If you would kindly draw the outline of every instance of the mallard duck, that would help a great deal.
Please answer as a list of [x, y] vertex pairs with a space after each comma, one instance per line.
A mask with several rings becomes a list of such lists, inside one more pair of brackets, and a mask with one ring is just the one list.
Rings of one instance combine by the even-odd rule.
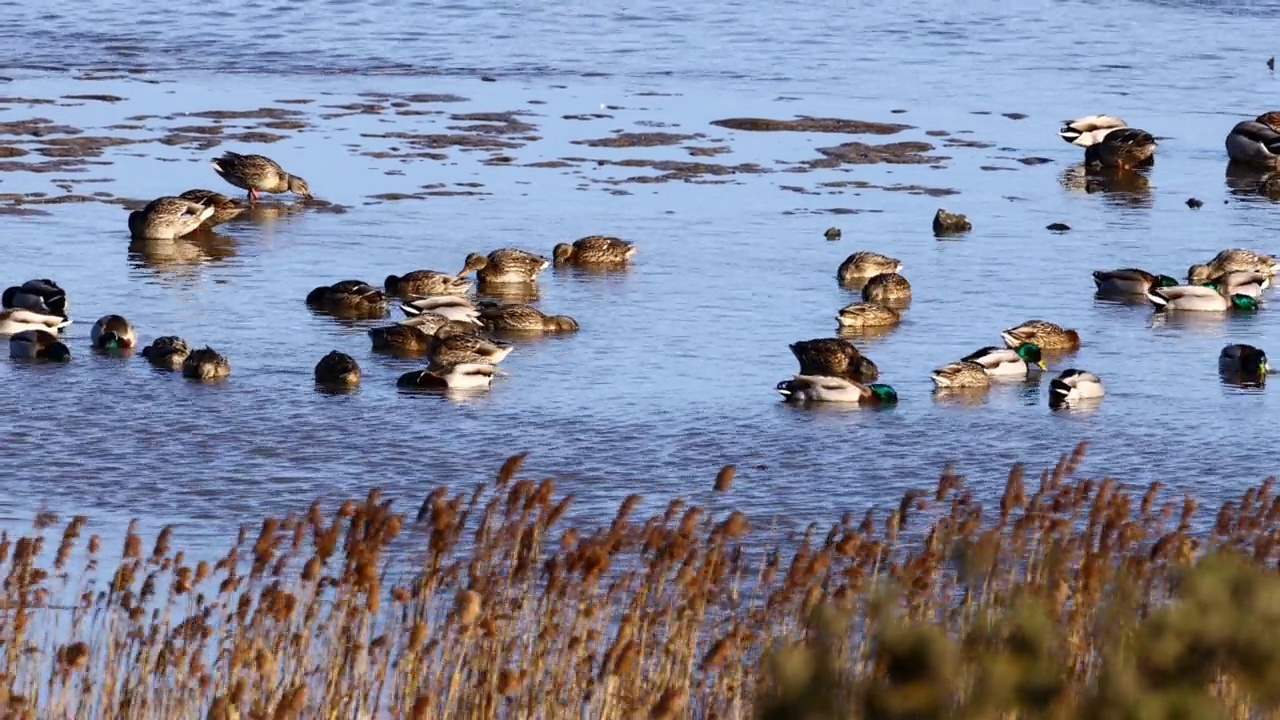
[[1026, 376], [1032, 365], [1042, 370], [1047, 369], [1042, 359], [1041, 349], [1033, 343], [1023, 342], [1013, 349], [990, 346], [982, 348], [963, 358], [961, 362], [971, 362], [979, 365], [991, 376]]
[[779, 382], [775, 389], [789, 402], [804, 403], [810, 402], [843, 403], [870, 405], [889, 405], [896, 404], [898, 400], [897, 393], [891, 386], [883, 384], [864, 384], [839, 377], [826, 376], [796, 375], [793, 379]]
[[1203, 284], [1210, 281], [1214, 277], [1228, 272], [1241, 271], [1259, 272], [1275, 276], [1277, 268], [1275, 260], [1271, 256], [1246, 249], [1233, 248], [1221, 251], [1206, 264], [1191, 265], [1188, 272], [1188, 283], [1193, 284]]
[[228, 359], [209, 346], [189, 353], [182, 366], [183, 377], [200, 380], [210, 380], [223, 378], [230, 374], [231, 368]]
[[1245, 344], [1231, 344], [1225, 346], [1221, 351], [1219, 357], [1219, 372], [1225, 374], [1261, 378], [1265, 377], [1270, 371], [1269, 362], [1265, 352], [1257, 347]]
[[595, 235], [582, 238], [571, 243], [560, 243], [554, 246], [552, 256], [556, 264], [601, 265], [625, 264], [637, 251], [632, 243], [614, 237]]
[[322, 385], [351, 387], [358, 384], [361, 376], [361, 371], [355, 359], [344, 353], [334, 350], [320, 360], [314, 370], [315, 382]]
[[185, 340], [177, 336], [163, 336], [155, 339], [149, 346], [142, 349], [141, 353], [153, 366], [172, 371], [181, 370], [184, 362], [190, 353], [190, 347]]
[[45, 330], [24, 330], [11, 336], [9, 343], [11, 358], [26, 359], [37, 359], [55, 361], [68, 361], [71, 357], [69, 348], [59, 340], [58, 336]]
[[42, 313], [20, 308], [0, 309], [0, 335], [11, 335], [28, 330], [42, 330], [54, 332], [69, 324], [69, 320], [60, 316]]
[[1151, 164], [1157, 144], [1155, 138], [1148, 132], [1135, 128], [1126, 127], [1109, 131], [1100, 141], [1086, 147], [1085, 164], [1092, 168], [1110, 168], [1125, 169], [1145, 166]]
[[1272, 285], [1271, 276], [1265, 273], [1250, 271], [1232, 271], [1215, 276], [1204, 285], [1211, 285], [1225, 295], [1241, 294], [1256, 298], [1261, 298], [1263, 292]]
[[933, 370], [931, 378], [937, 388], [973, 388], [986, 387], [990, 385], [990, 377], [982, 365], [966, 360], [960, 360]]
[[462, 390], [490, 388], [494, 376], [503, 374], [490, 364], [474, 363], [459, 363], [450, 366], [409, 372], [401, 375], [397, 382], [397, 386], [403, 388], [445, 389]]
[[91, 329], [90, 335], [93, 349], [103, 351], [126, 350], [134, 347], [136, 343], [136, 336], [134, 328], [122, 315], [107, 315], [97, 320]]
[[1065, 329], [1053, 323], [1041, 320], [1030, 320], [1019, 325], [1002, 331], [1001, 335], [1008, 347], [1016, 349], [1026, 342], [1037, 346], [1042, 350], [1074, 350], [1080, 346], [1080, 339], [1077, 332], [1072, 329]]
[[836, 317], [839, 325], [844, 328], [855, 328], [885, 327], [897, 324], [900, 320], [900, 314], [894, 309], [877, 303], [863, 302], [855, 302], [846, 306], [839, 311]]
[[481, 305], [480, 312], [482, 321], [489, 330], [515, 332], [575, 332], [579, 330], [577, 321], [566, 315], [547, 315], [532, 306], [521, 304], [491, 304]]
[[192, 189], [182, 193], [178, 197], [204, 206], [213, 208], [214, 212], [200, 226], [207, 229], [234, 219], [246, 211], [248, 207], [241, 201], [207, 189]]
[[422, 328], [401, 324], [370, 328], [368, 332], [374, 350], [413, 352], [425, 352], [430, 348], [432, 337], [431, 333]]
[[550, 266], [550, 262], [543, 256], [513, 248], [503, 248], [491, 252], [487, 257], [478, 253], [471, 253], [466, 257], [463, 270], [458, 275], [463, 276], [472, 271], [476, 271], [480, 284], [533, 283], [540, 272]]
[[246, 189], [251, 200], [257, 200], [260, 193], [294, 193], [308, 200], [312, 197], [307, 184], [302, 178], [288, 173], [276, 162], [264, 156], [255, 154], [244, 155], [228, 151], [219, 158], [211, 162], [211, 166], [220, 177], [235, 187]]
[[1258, 309], [1258, 300], [1242, 293], [1229, 296], [1223, 295], [1218, 286], [1211, 285], [1185, 285], [1154, 289], [1146, 295], [1157, 311], [1189, 311], [1222, 312], [1233, 309], [1243, 311], [1250, 311]]
[[427, 313], [443, 316], [449, 320], [479, 324], [480, 313], [474, 302], [468, 298], [459, 296], [435, 296], [412, 299], [400, 305], [400, 310], [408, 317], [413, 317]]
[[450, 319], [446, 316], [431, 312], [426, 312], [402, 320], [397, 324], [418, 329], [431, 336], [443, 328], [449, 328], [449, 332], [468, 334], [477, 334], [481, 329], [478, 320], [459, 321]]
[[141, 210], [131, 212], [128, 218], [128, 226], [133, 237], [139, 239], [162, 240], [172, 240], [190, 234], [215, 213], [215, 208], [182, 198], [165, 196], [153, 200]]
[[317, 287], [307, 295], [306, 304], [312, 308], [338, 313], [380, 316], [387, 310], [387, 300], [382, 291], [362, 281], [356, 280], [344, 280], [328, 286]]
[[1064, 121], [1063, 127], [1057, 132], [1064, 141], [1083, 147], [1088, 147], [1101, 141], [1106, 135], [1114, 130], [1127, 127], [1125, 121], [1117, 117], [1108, 115], [1091, 115], [1074, 120]]
[[878, 275], [900, 273], [902, 269], [902, 263], [896, 258], [870, 251], [859, 251], [848, 256], [839, 266], [837, 274], [838, 282], [842, 284], [854, 284], [858, 281]]
[[1237, 123], [1226, 137], [1225, 145], [1230, 161], [1261, 167], [1272, 168], [1280, 166], [1280, 133], [1273, 127], [1258, 120], [1250, 120]]
[[43, 314], [59, 316], [65, 319], [69, 317], [67, 313], [68, 304], [65, 291], [51, 279], [32, 279], [19, 286], [7, 288], [3, 293], [0, 303], [5, 309], [20, 308]]
[[414, 270], [402, 276], [388, 275], [384, 282], [384, 287], [387, 295], [404, 296], [445, 296], [464, 295], [472, 289], [473, 282], [466, 278], [430, 270]]
[[789, 346], [800, 366], [799, 376], [823, 376], [838, 377], [861, 382], [871, 382], [878, 378], [878, 369], [874, 362], [862, 355], [852, 343], [842, 338], [822, 338], [795, 342]]
[[428, 352], [431, 366], [438, 368], [459, 364], [497, 364], [507, 357], [513, 350], [513, 346], [508, 343], [490, 340], [473, 334], [467, 334], [450, 332], [442, 330], [433, 335]]
[[910, 284], [902, 275], [895, 273], [883, 273], [872, 276], [862, 288], [862, 297], [864, 301], [887, 305], [907, 303], [911, 300], [912, 292]]
[[1053, 409], [1071, 406], [1081, 401], [1100, 398], [1105, 395], [1105, 390], [1099, 378], [1091, 372], [1072, 368], [1065, 370], [1050, 382], [1048, 401], [1049, 407]]
[[1126, 296], [1145, 296], [1153, 287], [1171, 287], [1179, 284], [1178, 280], [1170, 276], [1164, 275], [1156, 275], [1140, 269], [1132, 268], [1124, 268], [1110, 271], [1093, 271], [1093, 278], [1097, 288], [1097, 293], [1101, 295]]

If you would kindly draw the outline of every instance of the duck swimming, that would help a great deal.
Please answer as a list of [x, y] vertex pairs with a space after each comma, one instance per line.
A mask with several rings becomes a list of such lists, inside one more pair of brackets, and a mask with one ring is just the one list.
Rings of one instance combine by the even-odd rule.
[[979, 365], [988, 374], [994, 376], [1016, 376], [1025, 377], [1033, 366], [1041, 370], [1047, 369], [1042, 359], [1041, 349], [1034, 343], [1022, 342], [1015, 348], [1005, 348], [993, 346], [984, 347], [963, 358], [961, 362], [969, 362]]
[[165, 196], [151, 201], [141, 210], [131, 212], [128, 218], [128, 226], [133, 237], [138, 239], [159, 240], [172, 240], [189, 234], [195, 231], [208, 219], [214, 215], [216, 208], [181, 198]]
[[45, 330], [32, 329], [20, 332], [11, 336], [9, 343], [11, 358], [20, 359], [36, 359], [62, 362], [71, 360], [69, 348], [54, 334]]
[[184, 377], [199, 380], [212, 380], [227, 377], [231, 371], [229, 361], [222, 355], [207, 345], [205, 348], [193, 351], [186, 358], [182, 366], [182, 373]]
[[67, 313], [68, 304], [65, 291], [53, 281], [49, 279], [32, 279], [19, 286], [7, 288], [0, 299], [0, 305], [7, 309], [20, 308], [47, 315], [59, 316], [65, 319], [69, 317]]
[[133, 326], [121, 315], [108, 315], [99, 319], [93, 326], [90, 333], [92, 345], [95, 350], [104, 351], [127, 350], [133, 348], [136, 343], [136, 336]]
[[368, 332], [374, 350], [387, 351], [414, 352], [425, 352], [430, 348], [432, 340], [432, 334], [419, 327], [410, 326], [406, 324], [395, 324], [387, 326], [371, 328]]
[[442, 316], [449, 320], [479, 324], [480, 311], [470, 298], [458, 296], [435, 296], [433, 297], [415, 298], [400, 305], [400, 310], [409, 318], [428, 313]]
[[397, 387], [406, 388], [464, 390], [490, 388], [494, 376], [503, 374], [492, 365], [480, 363], [460, 363], [449, 366], [409, 372], [401, 375], [397, 382]]
[[1001, 332], [1002, 337], [1008, 347], [1016, 349], [1025, 343], [1033, 344], [1043, 350], [1052, 350], [1056, 351], [1077, 349], [1080, 345], [1079, 333], [1072, 329], [1066, 329], [1056, 324], [1042, 320], [1031, 320]]
[[0, 309], [0, 335], [12, 335], [28, 330], [42, 330], [53, 333], [71, 323], [61, 316], [41, 313], [21, 308]]
[[402, 276], [388, 275], [384, 282], [385, 291], [388, 295], [399, 296], [459, 296], [467, 294], [472, 288], [473, 282], [466, 278], [430, 270], [414, 270]]
[[896, 258], [870, 251], [859, 251], [848, 256], [840, 265], [837, 272], [838, 282], [843, 285], [855, 284], [859, 281], [883, 274], [893, 274], [900, 273], [903, 267], [901, 262]]
[[1066, 142], [1082, 147], [1088, 147], [1101, 141], [1106, 135], [1114, 130], [1127, 127], [1126, 121], [1114, 116], [1101, 114], [1087, 116], [1073, 120], [1065, 121], [1058, 134]]
[[1183, 311], [1224, 312], [1228, 310], [1252, 311], [1260, 307], [1257, 299], [1244, 294], [1224, 295], [1215, 285], [1183, 285], [1173, 287], [1155, 288], [1148, 294], [1148, 298], [1157, 311]]
[[1225, 375], [1231, 375], [1259, 379], [1263, 379], [1270, 371], [1269, 361], [1264, 351], [1254, 346], [1245, 344], [1229, 344], [1222, 349], [1219, 356], [1219, 372]]
[[141, 354], [152, 366], [171, 371], [181, 370], [184, 362], [190, 353], [190, 347], [183, 338], [176, 336], [163, 336], [155, 339], [149, 346], [142, 349]]
[[333, 349], [315, 365], [314, 373], [316, 384], [330, 386], [351, 387], [359, 384], [361, 373], [358, 363], [351, 356]]
[[938, 368], [932, 372], [931, 379], [937, 388], [973, 388], [988, 387], [990, 383], [990, 378], [984, 367], [975, 362], [962, 360]]
[[307, 295], [306, 304], [312, 308], [338, 314], [345, 314], [381, 317], [387, 310], [387, 300], [382, 291], [360, 280], [343, 280], [328, 286], [317, 287]]
[[493, 331], [520, 332], [544, 332], [551, 333], [574, 332], [580, 330], [577, 321], [566, 315], [548, 315], [531, 306], [522, 304], [482, 304], [479, 315], [485, 327]]
[[882, 273], [871, 277], [863, 287], [861, 293], [864, 301], [885, 305], [901, 305], [909, 302], [912, 297], [912, 289], [906, 278], [897, 273]]
[[209, 217], [204, 220], [200, 227], [204, 229], [208, 229], [233, 219], [244, 213], [248, 208], [242, 201], [230, 198], [214, 191], [203, 189], [192, 189], [182, 193], [178, 197], [207, 207], [211, 207], [215, 210]]
[[1105, 396], [1105, 390], [1099, 378], [1091, 372], [1072, 368], [1065, 370], [1050, 382], [1048, 402], [1050, 408], [1055, 409], [1077, 405], [1082, 401], [1097, 399]]
[[1251, 271], [1232, 271], [1212, 277], [1205, 285], [1211, 285], [1227, 296], [1238, 294], [1247, 295], [1256, 299], [1260, 298], [1265, 290], [1272, 286], [1272, 277], [1266, 273]]
[[249, 199], [256, 201], [261, 193], [292, 193], [309, 200], [312, 196], [306, 181], [285, 171], [278, 163], [263, 155], [251, 154], [244, 155], [228, 151], [219, 158], [211, 162], [211, 166], [220, 177], [235, 187], [247, 190]]
[[472, 253], [468, 255], [459, 276], [463, 276], [474, 270], [481, 285], [488, 283], [497, 284], [531, 283], [536, 281], [538, 275], [551, 264], [545, 257], [515, 248], [504, 248], [493, 251], [486, 256], [478, 253]]
[[478, 335], [447, 332], [437, 332], [432, 338], [429, 353], [431, 366], [437, 368], [460, 364], [497, 364], [507, 357], [514, 348], [508, 343], [489, 340]]
[[852, 343], [842, 338], [819, 338], [792, 343], [789, 347], [801, 367], [798, 375], [819, 377], [823, 376], [843, 378], [859, 382], [871, 382], [879, 377], [878, 369], [874, 362], [862, 355]]
[[1152, 165], [1157, 144], [1155, 138], [1148, 132], [1135, 128], [1126, 127], [1110, 131], [1100, 141], [1086, 147], [1085, 164], [1094, 169], [1104, 168], [1127, 169]]
[[1195, 285], [1207, 283], [1217, 276], [1228, 272], [1239, 271], [1259, 272], [1274, 276], [1277, 270], [1275, 260], [1269, 255], [1242, 248], [1234, 248], [1221, 251], [1206, 264], [1192, 265], [1188, 271], [1188, 283]]
[[879, 406], [896, 404], [899, 400], [896, 391], [890, 386], [883, 384], [863, 384], [840, 377], [797, 375], [792, 379], [779, 382], [775, 389], [789, 402], [800, 403], [820, 402], [825, 403], [840, 403]]
[[1261, 113], [1255, 120], [1248, 120], [1237, 123], [1226, 137], [1225, 145], [1229, 159], [1234, 162], [1265, 168], [1275, 168], [1280, 166], [1280, 112]]
[[1093, 271], [1093, 278], [1099, 295], [1120, 296], [1145, 296], [1153, 287], [1170, 287], [1178, 285], [1179, 281], [1168, 275], [1156, 275], [1137, 268], [1124, 268], [1110, 271]]
[[633, 244], [615, 237], [594, 235], [581, 238], [571, 243], [560, 243], [554, 246], [552, 254], [555, 264], [600, 265], [613, 265], [624, 264], [635, 255], [636, 249]]
[[858, 302], [847, 305], [838, 312], [836, 318], [841, 328], [857, 329], [892, 326], [900, 322], [900, 314], [892, 308], [877, 303], [863, 302]]

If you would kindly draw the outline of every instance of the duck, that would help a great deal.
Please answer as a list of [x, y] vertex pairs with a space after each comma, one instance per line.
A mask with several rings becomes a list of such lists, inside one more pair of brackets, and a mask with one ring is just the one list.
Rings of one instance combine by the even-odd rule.
[[892, 308], [873, 302], [856, 302], [845, 306], [839, 310], [836, 317], [839, 327], [857, 329], [875, 327], [885, 327], [895, 325], [900, 321], [900, 314]]
[[430, 270], [414, 270], [401, 276], [388, 275], [383, 284], [386, 294], [396, 296], [456, 296], [466, 295], [473, 287], [472, 281], [467, 278]]
[[50, 332], [54, 332], [70, 324], [69, 320], [58, 315], [48, 314], [20, 308], [0, 309], [0, 335], [11, 335], [28, 330], [44, 330]]
[[344, 280], [331, 285], [317, 287], [308, 294], [305, 304], [316, 309], [339, 313], [376, 315], [380, 316], [386, 311], [387, 303], [386, 298], [382, 291], [360, 280]]
[[1211, 285], [1183, 285], [1172, 287], [1154, 289], [1146, 295], [1157, 311], [1188, 311], [1221, 312], [1233, 309], [1243, 311], [1250, 311], [1258, 309], [1258, 299], [1242, 294], [1224, 295], [1217, 286]]
[[454, 332], [466, 334], [477, 334], [482, 328], [478, 320], [461, 321], [457, 320], [452, 320], [445, 316], [432, 312], [425, 312], [418, 315], [403, 319], [397, 324], [418, 329], [431, 336], [443, 328], [448, 327], [450, 332]]
[[191, 351], [187, 342], [179, 336], [163, 336], [155, 339], [149, 346], [142, 348], [141, 354], [152, 366], [171, 371], [179, 371]]
[[1050, 382], [1048, 402], [1050, 408], [1055, 409], [1072, 406], [1082, 401], [1101, 398], [1105, 395], [1105, 390], [1101, 381], [1095, 374], [1084, 370], [1070, 368], [1063, 371]]
[[800, 366], [800, 376], [823, 376], [838, 377], [859, 382], [871, 382], [879, 377], [878, 369], [874, 362], [862, 355], [852, 343], [842, 338], [819, 338], [792, 343], [789, 347]]
[[898, 259], [872, 251], [859, 251], [848, 256], [840, 265], [837, 272], [837, 279], [840, 284], [846, 285], [882, 274], [891, 274], [900, 273], [902, 269], [902, 264]]
[[1064, 121], [1063, 126], [1058, 133], [1064, 141], [1082, 147], [1088, 147], [1101, 141], [1106, 135], [1114, 130], [1127, 127], [1127, 123], [1118, 117], [1102, 114], [1087, 116], [1073, 120]]
[[413, 299], [399, 305], [400, 311], [410, 318], [428, 313], [442, 316], [449, 320], [479, 324], [480, 312], [474, 302], [468, 298], [459, 296], [434, 296]]
[[1042, 350], [1074, 350], [1080, 346], [1080, 339], [1076, 330], [1064, 328], [1056, 324], [1042, 320], [1029, 320], [1019, 325], [1002, 331], [1001, 335], [1008, 347], [1015, 349], [1026, 343], [1034, 344]]
[[864, 301], [882, 304], [904, 303], [910, 301], [912, 296], [911, 286], [905, 277], [896, 273], [883, 273], [872, 276], [863, 287], [861, 293]]
[[1258, 299], [1272, 284], [1271, 276], [1264, 273], [1251, 271], [1231, 271], [1219, 275], [1208, 281], [1205, 285], [1211, 285], [1227, 296], [1235, 294], [1243, 294]]
[[492, 331], [564, 333], [579, 331], [579, 326], [576, 320], [566, 315], [548, 315], [531, 306], [523, 304], [499, 304], [492, 303], [482, 305], [480, 309], [480, 317], [486, 328]]
[[403, 324], [392, 325], [372, 328], [367, 331], [374, 350], [385, 351], [418, 352], [425, 352], [430, 348], [433, 334], [422, 328]]
[[990, 377], [984, 367], [978, 363], [966, 360], [951, 363], [934, 370], [930, 376], [936, 388], [973, 388], [988, 387], [990, 383]]
[[962, 362], [970, 362], [981, 366], [987, 374], [994, 376], [1026, 376], [1033, 365], [1042, 371], [1048, 369], [1043, 361], [1040, 347], [1031, 342], [1022, 342], [1015, 348], [991, 346], [982, 348], [962, 358]]
[[1259, 272], [1274, 276], [1277, 270], [1275, 259], [1269, 255], [1242, 248], [1232, 248], [1220, 251], [1209, 263], [1192, 265], [1188, 271], [1188, 282], [1194, 285], [1209, 282], [1212, 278], [1227, 272], [1240, 271], [1248, 271]]
[[1269, 362], [1265, 351], [1251, 345], [1243, 344], [1229, 344], [1222, 349], [1219, 356], [1219, 370], [1221, 374], [1263, 378], [1270, 372]]
[[47, 315], [53, 315], [68, 319], [68, 303], [65, 291], [51, 279], [31, 279], [21, 285], [7, 288], [0, 297], [0, 306], [6, 309], [20, 308]]
[[1111, 130], [1099, 141], [1086, 147], [1085, 164], [1092, 168], [1104, 168], [1127, 169], [1152, 165], [1157, 142], [1151, 134], [1141, 129], [1125, 127]]
[[1265, 168], [1274, 168], [1280, 165], [1280, 112], [1272, 112], [1262, 114], [1253, 120], [1241, 121], [1234, 126], [1225, 139], [1225, 146], [1229, 159], [1234, 162]]
[[898, 402], [897, 392], [890, 386], [885, 384], [864, 384], [841, 377], [806, 375], [801, 374], [777, 384], [776, 389], [788, 402], [803, 403], [813, 402], [854, 404], [878, 406], [892, 405]]
[[439, 368], [413, 371], [401, 375], [397, 381], [397, 387], [404, 388], [461, 390], [484, 389], [490, 387], [494, 377], [503, 374], [490, 364], [478, 363], [459, 363]]
[[571, 243], [560, 243], [554, 246], [552, 256], [555, 264], [600, 265], [617, 265], [626, 263], [636, 254], [636, 248], [632, 243], [615, 237], [596, 235], [581, 238]]
[[540, 272], [550, 266], [550, 262], [544, 256], [513, 248], [503, 248], [491, 252], [488, 256], [473, 252], [466, 257], [463, 269], [458, 276], [464, 276], [470, 272], [475, 271], [480, 284], [510, 284], [535, 282]]
[[10, 357], [20, 359], [37, 359], [63, 362], [71, 359], [69, 348], [53, 333], [45, 330], [33, 329], [23, 331], [12, 335], [9, 341]]
[[136, 343], [136, 334], [134, 329], [127, 319], [119, 315], [112, 314], [103, 317], [96, 321], [90, 332], [93, 349], [102, 351], [125, 350], [133, 348]]
[[138, 239], [153, 240], [172, 240], [189, 234], [195, 231], [216, 212], [215, 208], [178, 197], [164, 196], [151, 201], [141, 210], [131, 212], [128, 218], [128, 226], [133, 237]]
[[1117, 296], [1145, 296], [1153, 287], [1171, 287], [1179, 284], [1179, 280], [1167, 275], [1157, 275], [1138, 268], [1124, 268], [1108, 271], [1096, 270], [1092, 273], [1098, 294]]
[[315, 382], [321, 385], [351, 387], [359, 384], [361, 373], [360, 367], [354, 358], [337, 350], [332, 350], [317, 363], [314, 370]]
[[251, 201], [256, 201], [261, 193], [292, 193], [307, 199], [313, 197], [305, 180], [284, 170], [279, 163], [263, 155], [251, 154], [243, 154], [227, 151], [219, 158], [211, 162], [211, 166], [220, 177], [231, 185], [248, 191], [248, 196]]
[[248, 208], [241, 200], [234, 199], [213, 191], [205, 189], [190, 189], [176, 196], [207, 207], [211, 207], [215, 210], [209, 217], [204, 220], [200, 227], [204, 229], [208, 229], [231, 220], [243, 214]]
[[208, 346], [207, 346], [201, 349], [195, 350], [189, 353], [182, 365], [182, 373], [184, 377], [199, 380], [212, 380], [227, 377], [231, 371], [230, 363], [227, 358]]
[[513, 351], [512, 344], [487, 339], [476, 335], [441, 331], [432, 336], [429, 352], [430, 363], [432, 367], [440, 368], [458, 364], [496, 364], [502, 361]]

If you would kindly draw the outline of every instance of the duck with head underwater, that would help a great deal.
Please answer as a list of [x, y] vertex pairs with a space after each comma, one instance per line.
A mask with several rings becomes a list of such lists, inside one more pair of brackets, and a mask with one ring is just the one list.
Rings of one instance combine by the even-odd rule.
[[1109, 296], [1145, 296], [1153, 287], [1171, 287], [1179, 285], [1179, 280], [1167, 275], [1157, 275], [1138, 268], [1123, 268], [1109, 271], [1098, 270], [1092, 273], [1098, 295]]
[[127, 319], [119, 315], [108, 315], [99, 319], [91, 329], [91, 339], [94, 350], [107, 352], [128, 350], [133, 348], [136, 342], [136, 335], [134, 329]]
[[779, 382], [775, 388], [787, 402], [802, 403], [818, 402], [823, 403], [836, 403], [880, 406], [895, 405], [898, 401], [898, 395], [891, 386], [879, 383], [864, 384], [838, 377], [824, 376], [796, 375], [792, 379]]
[[1230, 310], [1241, 312], [1254, 312], [1261, 306], [1258, 299], [1245, 294], [1236, 293], [1229, 296], [1225, 294], [1219, 286], [1213, 283], [1202, 285], [1182, 285], [1171, 287], [1154, 288], [1146, 295], [1157, 312], [1174, 311], [1224, 312]]

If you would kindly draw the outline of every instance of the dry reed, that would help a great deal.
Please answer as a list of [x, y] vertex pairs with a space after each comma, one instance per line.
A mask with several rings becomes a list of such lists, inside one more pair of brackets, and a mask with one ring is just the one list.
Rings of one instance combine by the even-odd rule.
[[[0, 538], [0, 718], [328, 718], [864, 718], [1272, 718], [1280, 704], [1280, 580], [1275, 573], [1280, 507], [1270, 479], [1201, 521], [1194, 499], [1166, 500], [1158, 483], [1134, 495], [1115, 481], [1078, 478], [1084, 444], [1029, 486], [1020, 465], [1011, 470], [998, 505], [986, 509], [949, 466], [935, 488], [912, 490], [891, 510], [809, 526], [802, 536], [778, 542], [741, 512], [713, 512], [673, 499], [662, 512], [638, 519], [639, 496], [627, 497], [611, 522], [595, 527], [565, 527], [572, 496], [558, 496], [553, 482], [519, 478], [523, 456], [511, 457], [494, 481], [455, 495], [441, 487], [430, 493], [413, 521], [394, 511], [376, 490], [327, 514], [318, 503], [300, 516], [265, 519], [212, 564], [187, 562], [166, 527], [147, 549], [132, 525], [107, 585], [96, 590], [90, 579], [111, 559], [80, 516], [65, 525], [54, 553], [43, 549], [57, 518], [42, 513], [29, 536]], [[423, 549], [404, 581], [393, 576], [392, 543]], [[716, 497], [726, 499], [734, 469], [727, 465], [715, 483]]]

